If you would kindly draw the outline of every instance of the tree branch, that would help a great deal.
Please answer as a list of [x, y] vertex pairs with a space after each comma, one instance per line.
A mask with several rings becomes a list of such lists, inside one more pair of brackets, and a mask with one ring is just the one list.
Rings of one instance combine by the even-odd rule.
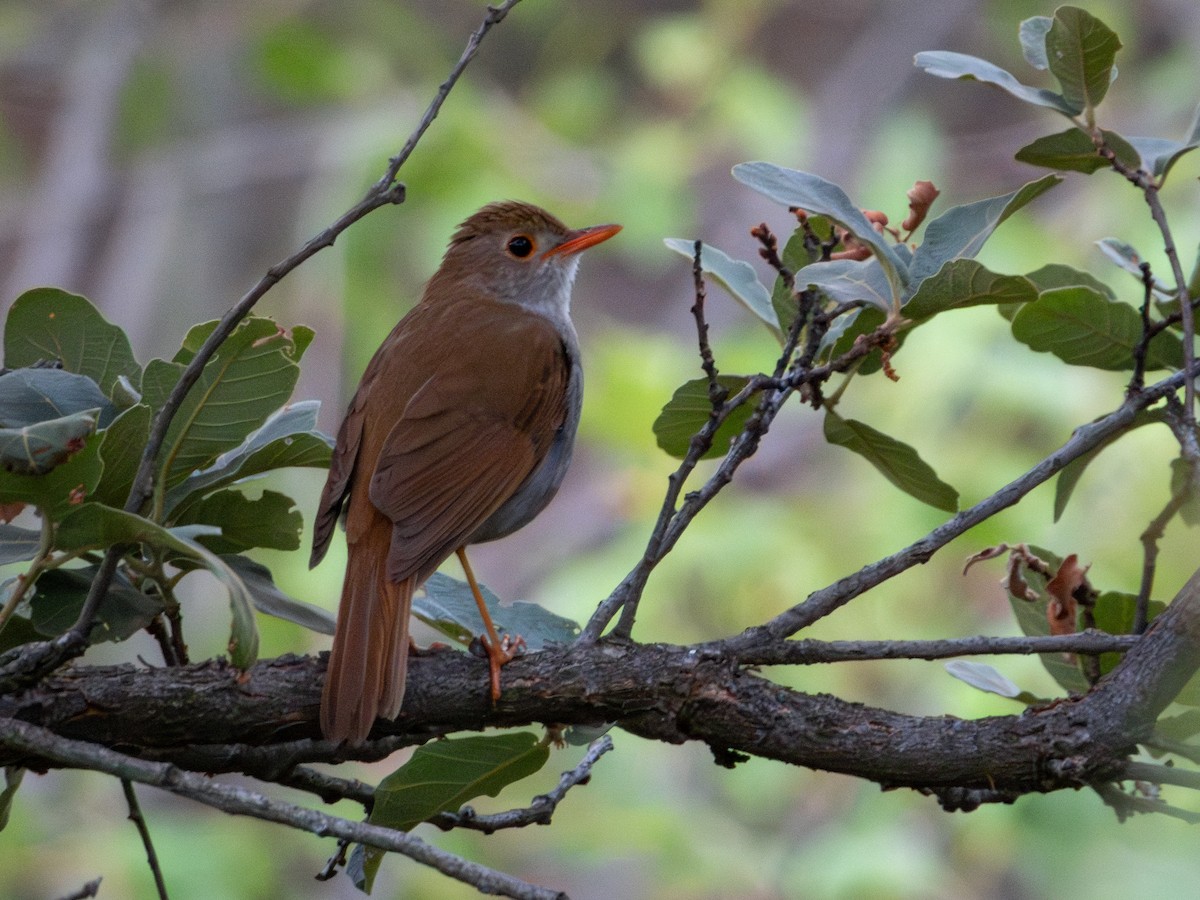
[[103, 772], [131, 781], [152, 785], [234, 815], [243, 815], [284, 825], [323, 837], [335, 837], [402, 854], [487, 893], [534, 900], [559, 900], [565, 896], [559, 892], [537, 887], [440, 850], [409, 834], [365, 823], [354, 822], [272, 799], [245, 789], [216, 782], [203, 775], [183, 771], [172, 765], [141, 760], [92, 743], [68, 739], [28, 723], [10, 720], [0, 724], [0, 743], [9, 749], [31, 754], [59, 767], [88, 769]]
[[[590, 724], [613, 722], [630, 733], [665, 742], [702, 741], [726, 764], [748, 755], [857, 776], [890, 787], [907, 787], [936, 796], [949, 809], [969, 809], [985, 802], [1008, 802], [1020, 795], [1115, 781], [1128, 777], [1128, 759], [1139, 741], [1150, 738], [1157, 717], [1200, 664], [1200, 577], [1196, 575], [1115, 668], [1088, 694], [1015, 715], [967, 721], [951, 717], [917, 717], [789, 690], [703, 648], [602, 643], [545, 650], [514, 659], [504, 670], [504, 693], [493, 707], [487, 688], [486, 661], [451, 651], [412, 658], [406, 703], [397, 720], [376, 722], [375, 741], [358, 749], [362, 759], [385, 754], [388, 735], [398, 744], [419, 742], [439, 733], [535, 723]], [[57, 673], [19, 696], [0, 697], [0, 716], [36, 722], [57, 736], [111, 746], [174, 763], [195, 760], [195, 743], [256, 745], [265, 760], [276, 741], [285, 751], [277, 766], [291, 760], [336, 762], [344, 758], [346, 749], [315, 739], [322, 665], [315, 659], [292, 657], [260, 663], [243, 675], [216, 663], [172, 669], [137, 670], [131, 666], [84, 668]], [[56, 746], [12, 740], [0, 728], [0, 764], [21, 764], [36, 769], [59, 764]], [[211, 750], [202, 761], [212, 771], [238, 770], [244, 755], [232, 752], [225, 768]]]

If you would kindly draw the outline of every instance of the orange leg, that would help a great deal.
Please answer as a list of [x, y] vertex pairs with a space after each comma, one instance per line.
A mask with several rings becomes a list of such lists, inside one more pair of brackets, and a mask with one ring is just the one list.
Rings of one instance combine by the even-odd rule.
[[515, 643], [506, 635], [502, 640], [496, 630], [467, 557], [465, 547], [460, 547], [456, 552], [476, 602], [487, 633], [481, 640], [489, 659], [490, 685], [493, 703], [499, 699], [501, 693], [500, 684], [500, 668], [514, 658], [519, 648], [524, 643], [519, 638]]

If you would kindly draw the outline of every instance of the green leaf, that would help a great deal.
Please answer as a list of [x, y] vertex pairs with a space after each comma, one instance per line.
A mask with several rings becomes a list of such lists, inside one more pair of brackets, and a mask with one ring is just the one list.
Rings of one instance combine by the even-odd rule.
[[[16, 647], [37, 641], [44, 640], [44, 636], [37, 632], [28, 618], [21, 615], [14, 614], [8, 619], [0, 633], [0, 653], [6, 652]], [[14, 583], [16, 579], [11, 579], [0, 586], [0, 597], [7, 595], [9, 586]]]
[[[164, 483], [168, 489], [180, 483], [193, 472], [211, 465], [221, 453], [238, 446], [288, 400], [299, 374], [296, 345], [272, 320], [252, 317], [244, 321], [219, 348], [174, 416], [162, 449]], [[162, 407], [182, 372], [181, 360], [189, 360], [213, 328], [212, 322], [192, 328], [174, 362], [151, 360], [143, 376], [143, 397], [155, 412]]]
[[0, 424], [11, 427], [30, 425], [55, 419], [75, 413], [92, 412], [100, 427], [104, 427], [115, 417], [117, 410], [90, 377], [52, 368], [25, 368], [10, 371], [0, 376]]
[[1045, 70], [1049, 68], [1046, 49], [1046, 35], [1053, 24], [1054, 19], [1044, 16], [1035, 16], [1022, 21], [1019, 28], [1019, 37], [1024, 57], [1029, 64], [1038, 70]]
[[1090, 111], [1102, 101], [1115, 75], [1114, 64], [1116, 53], [1122, 46], [1118, 36], [1102, 22], [1083, 9], [1063, 5], [1055, 11], [1053, 23], [1045, 37], [1045, 47], [1049, 70], [1059, 80], [1064, 100], [1077, 111]]
[[[1078, 128], [1070, 128], [1065, 131], [1040, 138], [1020, 149], [1015, 156], [1018, 161], [1058, 170], [1083, 172], [1088, 174], [1111, 167], [1109, 161], [1099, 154], [1090, 136]], [[1113, 131], [1102, 131], [1103, 136], [1107, 145], [1116, 155], [1118, 161], [1135, 170], [1142, 164], [1142, 157], [1132, 142], [1138, 139], [1126, 139]]]
[[842, 259], [819, 262], [806, 266], [796, 273], [795, 282], [797, 288], [814, 287], [819, 289], [830, 299], [836, 302], [862, 302], [886, 312], [891, 309], [892, 299], [891, 287], [885, 274], [877, 259], [873, 257], [867, 260], [856, 260]]
[[[503, 788], [539, 771], [549, 758], [549, 747], [532, 732], [505, 734], [433, 741], [418, 748], [408, 762], [383, 780], [376, 789], [369, 823], [407, 832], [418, 824], [441, 812], [455, 810], [478, 796], [497, 796]], [[364, 847], [363, 871], [364, 883], [357, 886], [369, 893], [384, 851]]]
[[[1132, 634], [1135, 619], [1137, 600], [1135, 595], [1123, 592], [1105, 591], [1097, 597], [1093, 613], [1097, 629], [1115, 635]], [[1101, 674], [1106, 674], [1123, 659], [1124, 653], [1101, 653], [1099, 657]], [[1148, 620], [1151, 621], [1166, 608], [1164, 602], [1151, 600], [1147, 607]]]
[[1116, 299], [1116, 295], [1112, 288], [1089, 273], [1063, 264], [1050, 263], [1024, 276], [1034, 284], [1040, 293], [1054, 288], [1076, 286], [1088, 287], [1112, 299]]
[[928, 318], [947, 310], [987, 304], [1024, 304], [1037, 299], [1038, 293], [1033, 283], [1026, 277], [993, 273], [975, 260], [957, 259], [945, 263], [937, 272], [922, 280], [913, 296], [902, 308], [903, 315], [915, 321]]
[[[652, 426], [658, 446], [670, 456], [681, 459], [687, 455], [691, 439], [708, 421], [713, 409], [708, 394], [709, 381], [706, 377], [689, 381], [679, 387], [662, 410]], [[739, 434], [756, 407], [752, 397], [727, 417], [715, 434], [711, 446], [701, 458], [706, 459], [719, 458], [727, 453], [733, 439]], [[728, 392], [729, 397], [736, 395], [750, 382], [748, 376], [719, 375], [717, 380]]]
[[190, 476], [166, 494], [164, 506], [167, 511], [182, 511], [179, 505], [190, 498], [194, 500], [211, 491], [259, 474], [289, 467], [328, 468], [334, 440], [316, 430], [319, 401], [301, 401], [290, 405], [272, 414], [262, 426], [250, 434], [240, 445], [218, 457], [211, 466]]
[[1179, 511], [1180, 518], [1190, 527], [1194, 527], [1200, 523], [1200, 498], [1192, 481], [1192, 466], [1182, 458], [1178, 457], [1170, 461], [1171, 478], [1170, 487], [1173, 496], [1183, 493], [1183, 501]]
[[[797, 228], [786, 243], [780, 256], [784, 266], [794, 273], [821, 258], [819, 247], [809, 247], [806, 243], [807, 236], [803, 228]], [[798, 312], [798, 302], [794, 292], [789, 289], [782, 276], [777, 276], [774, 283], [771, 298], [771, 302], [781, 333], [788, 332]], [[832, 230], [832, 226], [825, 217], [811, 216], [808, 221], [815, 234], [820, 234], [820, 228]]]
[[60, 360], [65, 370], [90, 377], [109, 397], [118, 377], [123, 375], [136, 387], [141, 375], [126, 335], [120, 328], [108, 322], [86, 298], [54, 288], [44, 287], [25, 292], [13, 303], [6, 320], [4, 344], [6, 367], [13, 369], [30, 366], [40, 361]]
[[[872, 333], [886, 321], [888, 315], [875, 307], [866, 307], [854, 310], [838, 319], [825, 335], [820, 346], [820, 356], [825, 359], [834, 360], [852, 348], [859, 336]], [[861, 361], [855, 371], [861, 375], [869, 375], [881, 370], [883, 357], [879, 349], [875, 347]], [[896, 336], [897, 346], [892, 349], [893, 354], [906, 338], [908, 331], [899, 331]]]
[[[459, 643], [468, 644], [477, 636], [484, 633], [484, 625], [468, 583], [435, 572], [424, 584], [424, 594], [414, 597], [412, 612], [421, 620]], [[501, 604], [495, 594], [481, 584], [480, 590], [494, 624], [499, 632], [522, 637], [527, 650], [536, 651], [552, 645], [563, 646], [575, 640], [581, 629], [576, 622], [553, 613], [537, 604], [519, 601], [507, 606]]]
[[961, 257], [970, 258], [976, 255], [996, 228], [1010, 216], [1037, 197], [1062, 181], [1062, 177], [1051, 174], [1029, 183], [1010, 193], [951, 208], [930, 222], [926, 227], [924, 242], [916, 249], [910, 271], [913, 282], [918, 282], [934, 274], [947, 261]]
[[1179, 743], [1191, 742], [1194, 737], [1200, 733], [1200, 710], [1192, 708], [1184, 711], [1178, 715], [1160, 717], [1155, 723], [1154, 738], [1155, 742], [1164, 740]]
[[1030, 87], [1018, 81], [1012, 74], [988, 61], [970, 55], [948, 51], [927, 51], [916, 54], [915, 65], [930, 74], [940, 78], [974, 80], [997, 86], [1024, 102], [1049, 108], [1068, 116], [1076, 115], [1081, 110], [1071, 104], [1061, 95], [1052, 91]]
[[[1053, 353], [1066, 363], [1109, 370], [1131, 370], [1134, 364], [1133, 353], [1141, 337], [1142, 325], [1138, 312], [1126, 304], [1115, 301], [1088, 287], [1076, 286], [1045, 291], [1038, 300], [1022, 307], [1012, 319], [1012, 332], [1015, 338], [1036, 351]], [[1182, 364], [1182, 343], [1176, 335], [1163, 331], [1152, 340], [1146, 360], [1148, 368], [1179, 368]]]
[[0, 470], [0, 503], [21, 502], [37, 506], [42, 513], [55, 521], [85, 499], [100, 481], [103, 467], [99, 452], [101, 441], [94, 439], [86, 439], [86, 445], [68, 460], [43, 475], [28, 475]]
[[123, 411], [101, 435], [100, 454], [104, 464], [103, 475], [89, 499], [111, 506], [122, 507], [126, 502], [139, 466], [142, 453], [148, 441], [151, 418], [150, 408], [144, 404], [138, 404]]
[[[782, 333], [774, 310], [771, 303], [771, 295], [758, 279], [754, 269], [749, 263], [732, 258], [720, 250], [708, 244], [703, 244], [701, 252], [701, 266], [703, 271], [719, 284], [732, 296], [768, 326], [776, 337], [782, 341]], [[670, 249], [689, 259], [694, 259], [694, 241], [676, 238], [666, 238], [663, 243]]]
[[95, 429], [96, 411], [92, 410], [16, 428], [0, 427], [0, 469], [20, 475], [33, 476], [44, 475], [67, 461], [85, 445], [87, 439]]
[[34, 558], [37, 554], [41, 538], [39, 530], [28, 529], [6, 523], [0, 523], [0, 565], [26, 561]]
[[1054, 522], [1058, 521], [1063, 513], [1076, 486], [1087, 467], [1100, 453], [1119, 438], [1136, 428], [1155, 422], [1160, 423], [1166, 421], [1162, 410], [1140, 410], [1128, 427], [1104, 440], [1101, 444], [1071, 461], [1060, 471], [1056, 481], [1056, 490], [1054, 504]]
[[991, 665], [967, 660], [953, 660], [945, 663], [944, 668], [950, 675], [979, 690], [1016, 700], [1027, 705], [1034, 705], [1045, 701], [1028, 691], [1023, 691], [1013, 682]]
[[904, 263], [839, 186], [814, 174], [785, 168], [768, 162], [749, 162], [734, 166], [732, 172], [734, 178], [779, 203], [821, 215], [845, 228], [863, 243], [869, 245], [882, 266], [893, 289], [892, 294], [898, 295], [901, 287], [908, 283], [908, 275]]
[[220, 558], [189, 537], [184, 530], [172, 531], [140, 516], [96, 503], [85, 503], [63, 518], [56, 534], [56, 547], [68, 550], [108, 547], [117, 544], [143, 543], [170, 549], [198, 561], [224, 585], [229, 596], [232, 615], [231, 635], [228, 649], [233, 666], [244, 669], [255, 661], [258, 649], [258, 635], [254, 620], [252, 597], [239, 576]]
[[278, 492], [265, 490], [259, 498], [251, 499], [238, 489], [223, 489], [210, 494], [188, 505], [184, 515], [168, 519], [170, 526], [200, 524], [215, 526], [220, 530], [220, 534], [199, 536], [196, 541], [215, 553], [224, 554], [238, 553], [253, 548], [292, 550], [299, 549], [303, 518], [292, 499]]
[[5, 829], [9, 821], [12, 806], [16, 793], [22, 782], [25, 769], [18, 766], [4, 766], [5, 785], [4, 789], [0, 794], [0, 831]]
[[293, 598], [282, 592], [274, 583], [272, 574], [268, 567], [241, 555], [222, 555], [221, 559], [241, 578], [251, 596], [255, 607], [258, 611], [299, 625], [321, 634], [333, 635], [335, 628], [335, 618], [325, 609]]
[[[70, 629], [78, 618], [93, 581], [99, 569], [99, 565], [72, 569], [56, 569], [45, 572], [36, 581], [30, 603], [32, 624], [41, 635], [54, 638]], [[124, 641], [144, 628], [164, 609], [161, 600], [138, 590], [119, 572], [114, 578], [97, 611], [96, 624], [88, 637], [91, 643]]]
[[873, 465], [886, 479], [906, 493], [924, 503], [948, 512], [956, 512], [958, 504], [958, 491], [939, 479], [933, 469], [921, 459], [912, 447], [896, 440], [861, 422], [842, 418], [829, 410], [824, 421], [824, 433], [827, 441], [857, 453]]

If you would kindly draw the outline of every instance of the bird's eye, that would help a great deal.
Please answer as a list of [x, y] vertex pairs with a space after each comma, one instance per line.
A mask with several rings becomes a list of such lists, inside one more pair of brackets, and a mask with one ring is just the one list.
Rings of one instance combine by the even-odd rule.
[[510, 238], [506, 246], [509, 253], [518, 258], [524, 258], [529, 256], [534, 250], [534, 242], [529, 236], [522, 234]]

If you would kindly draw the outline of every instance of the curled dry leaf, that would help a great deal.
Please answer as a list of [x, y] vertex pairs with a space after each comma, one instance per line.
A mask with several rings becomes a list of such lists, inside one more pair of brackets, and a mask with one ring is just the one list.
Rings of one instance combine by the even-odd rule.
[[917, 181], [907, 193], [909, 204], [909, 214], [901, 224], [902, 229], [911, 234], [925, 219], [934, 201], [938, 197], [940, 192], [931, 181]]
[[1086, 574], [1089, 567], [1079, 565], [1077, 554], [1072, 554], [1065, 558], [1054, 577], [1047, 584], [1047, 591], [1051, 597], [1047, 610], [1047, 618], [1051, 633], [1057, 635], [1072, 634], [1076, 632], [1077, 610], [1076, 592], [1086, 584]]
[[966, 560], [962, 572], [964, 576], [975, 563], [989, 560], [997, 558], [1005, 553], [1009, 550], [1009, 545], [1002, 543], [997, 546], [986, 548], [977, 552]]
[[830, 259], [846, 259], [860, 261], [869, 259], [872, 254], [871, 248], [860, 241], [846, 229], [837, 226], [834, 233], [844, 249], [830, 254]]

